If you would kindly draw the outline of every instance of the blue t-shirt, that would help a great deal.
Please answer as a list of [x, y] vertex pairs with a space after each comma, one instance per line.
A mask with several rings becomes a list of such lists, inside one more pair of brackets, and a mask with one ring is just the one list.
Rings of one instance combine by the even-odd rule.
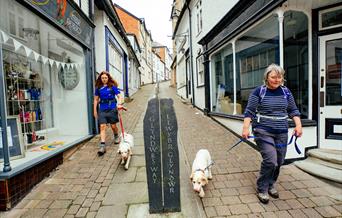
[[114, 86], [110, 87], [106, 86], [104, 86], [100, 88], [95, 90], [95, 96], [99, 96], [100, 100], [100, 109], [101, 111], [105, 110], [112, 109], [116, 108], [116, 100], [115, 96], [119, 94], [120, 94], [120, 92], [118, 88]]

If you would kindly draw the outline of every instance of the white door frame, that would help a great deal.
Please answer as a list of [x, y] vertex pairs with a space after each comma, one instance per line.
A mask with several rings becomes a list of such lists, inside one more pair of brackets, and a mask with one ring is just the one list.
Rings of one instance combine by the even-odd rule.
[[326, 105], [326, 80], [327, 82], [326, 73], [326, 64], [327, 56], [326, 43], [330, 41], [335, 40], [342, 39], [342, 33], [338, 33], [319, 37], [320, 48], [319, 51], [319, 61], [320, 91], [320, 115], [319, 113], [320, 130], [319, 131], [320, 137], [319, 147], [322, 148], [338, 150], [342, 150], [342, 141], [341, 137], [342, 131], [342, 105]]

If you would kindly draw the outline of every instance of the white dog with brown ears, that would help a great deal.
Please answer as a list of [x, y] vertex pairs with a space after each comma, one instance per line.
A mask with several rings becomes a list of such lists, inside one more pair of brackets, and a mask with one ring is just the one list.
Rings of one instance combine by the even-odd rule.
[[130, 134], [124, 133], [124, 137], [121, 137], [121, 139], [117, 153], [119, 153], [121, 156], [121, 163], [122, 165], [125, 164], [125, 169], [128, 170], [129, 165], [132, 154], [133, 154], [132, 149], [134, 145], [134, 140], [132, 135]]
[[205, 194], [203, 188], [204, 186], [208, 184], [208, 179], [211, 180], [212, 178], [211, 167], [213, 164], [209, 151], [206, 149], [200, 149], [197, 153], [192, 166], [192, 172], [190, 178], [192, 182], [194, 191], [198, 192], [200, 197], [203, 198]]

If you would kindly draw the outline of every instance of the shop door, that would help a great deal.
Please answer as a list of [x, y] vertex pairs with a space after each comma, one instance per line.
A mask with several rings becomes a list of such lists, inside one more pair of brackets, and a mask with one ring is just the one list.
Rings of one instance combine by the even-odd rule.
[[342, 78], [342, 33], [334, 34], [320, 37], [320, 112], [320, 148], [325, 148], [329, 149], [342, 150], [342, 86], [341, 82]]

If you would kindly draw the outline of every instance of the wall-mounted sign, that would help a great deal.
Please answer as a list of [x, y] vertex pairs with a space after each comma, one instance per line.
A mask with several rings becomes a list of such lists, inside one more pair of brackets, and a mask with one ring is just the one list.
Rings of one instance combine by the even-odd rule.
[[66, 0], [25, 0], [27, 1], [36, 8], [44, 11], [48, 15], [55, 20], [62, 26], [68, 30], [73, 34], [79, 39], [90, 47], [92, 30], [91, 26], [87, 22], [77, 11], [72, 4], [71, 4]]
[[60, 68], [59, 72], [58, 73], [58, 77], [63, 88], [67, 90], [71, 90], [75, 88], [78, 85], [80, 78], [79, 74], [77, 70], [73, 68]]

